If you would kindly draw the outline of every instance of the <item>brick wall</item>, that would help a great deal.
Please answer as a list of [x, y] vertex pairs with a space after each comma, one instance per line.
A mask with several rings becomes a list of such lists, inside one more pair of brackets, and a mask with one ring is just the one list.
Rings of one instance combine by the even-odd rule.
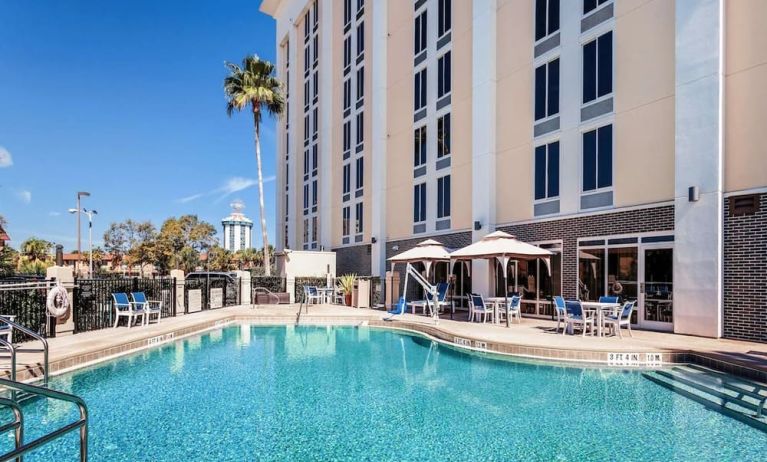
[[336, 253], [336, 274], [341, 275], [350, 273], [354, 273], [360, 276], [371, 276], [371, 244], [365, 244], [363, 245], [336, 248], [332, 250]]
[[618, 234], [626, 234], [665, 231], [673, 232], [674, 226], [674, 209], [672, 205], [658, 207], [639, 209], [553, 220], [501, 227], [497, 228], [509, 233], [526, 242], [531, 242], [553, 240], [562, 240], [563, 244], [562, 272], [563, 296], [569, 299], [577, 299], [577, 274], [578, 270], [577, 245], [578, 238], [584, 238]]
[[767, 193], [758, 196], [759, 209], [755, 213], [736, 216], [730, 216], [730, 200], [726, 197], [724, 205], [724, 319], [724, 336], [730, 338], [763, 342], [767, 342]]

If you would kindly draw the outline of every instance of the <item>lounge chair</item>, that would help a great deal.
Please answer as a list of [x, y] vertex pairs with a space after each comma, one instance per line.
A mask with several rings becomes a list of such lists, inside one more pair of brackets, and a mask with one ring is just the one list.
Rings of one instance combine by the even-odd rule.
[[[584, 311], [579, 301], [566, 301], [565, 321], [566, 327], [572, 326], [573, 333], [577, 325], [582, 329], [582, 335], [585, 336], [587, 328], [590, 328], [593, 335], [595, 322], [593, 313]], [[567, 328], [563, 332], [563, 336], [567, 330]]]
[[149, 324], [151, 321], [151, 316], [156, 314], [158, 324], [161, 318], [163, 303], [161, 300], [148, 300], [143, 292], [134, 292], [130, 294], [136, 307], [137, 306], [142, 308], [145, 313], [145, 319], [143, 319], [145, 324]]
[[636, 301], [627, 301], [623, 306], [619, 313], [615, 315], [609, 315], [604, 317], [605, 328], [609, 324], [614, 334], [617, 330], [617, 335], [622, 339], [621, 326], [627, 326], [630, 337], [634, 337], [631, 330], [631, 317]]
[[120, 317], [128, 317], [128, 328], [132, 327], [133, 322], [135, 318], [141, 317], [143, 322], [145, 313], [141, 307], [130, 301], [126, 293], [113, 293], [112, 295], [116, 312], [114, 328], [118, 326]]
[[470, 306], [470, 317], [469, 321], [472, 323], [475, 317], [478, 319], [482, 316], [482, 323], [486, 322], [488, 315], [492, 318], [493, 314], [493, 310], [487, 307], [481, 294], [470, 294], [469, 302]]
[[[509, 307], [509, 314], [512, 322], [515, 316], [521, 324], [521, 296], [513, 296], [508, 299]], [[506, 315], [506, 310], [499, 306], [498, 313], [499, 322], [504, 322]]]
[[565, 322], [565, 329], [566, 327], [565, 321], [567, 314], [567, 310], [566, 303], [563, 297], [559, 296], [555, 296], [553, 299], [557, 318], [557, 325], [556, 332], [558, 333], [561, 324]]

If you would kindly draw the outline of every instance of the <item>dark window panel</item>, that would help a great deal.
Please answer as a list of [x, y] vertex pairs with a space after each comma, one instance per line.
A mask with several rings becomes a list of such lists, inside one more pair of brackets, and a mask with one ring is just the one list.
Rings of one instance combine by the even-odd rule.
[[546, 65], [543, 65], [535, 69], [535, 118], [536, 120], [544, 118], [546, 115], [545, 102], [546, 104]]
[[612, 186], [612, 125], [608, 125], [598, 130], [598, 187], [600, 188]]
[[556, 59], [548, 64], [548, 108], [547, 115], [550, 116], [559, 113], [559, 59]]
[[548, 145], [548, 165], [547, 172], [548, 170], [547, 187], [547, 197], [557, 197], [559, 194], [559, 142], [555, 142]]
[[596, 189], [596, 130], [594, 130], [583, 134], [583, 190], [588, 191]]
[[549, 0], [548, 21], [548, 33], [551, 34], [559, 30], [560, 22], [560, 0]]
[[609, 32], [598, 38], [598, 61], [599, 65], [598, 72], [598, 96], [602, 96], [612, 92], [612, 70], [613, 66], [612, 61], [612, 39], [613, 33]]
[[547, 34], [546, 25], [547, 17], [546, 10], [547, 0], [536, 0], [535, 23], [535, 39], [538, 40], [546, 36]]
[[535, 200], [546, 198], [546, 193], [545, 188], [546, 182], [545, 178], [546, 174], [546, 146], [539, 146], [535, 148]]
[[595, 40], [583, 46], [583, 103], [594, 100], [596, 97], [596, 51], [597, 41]]

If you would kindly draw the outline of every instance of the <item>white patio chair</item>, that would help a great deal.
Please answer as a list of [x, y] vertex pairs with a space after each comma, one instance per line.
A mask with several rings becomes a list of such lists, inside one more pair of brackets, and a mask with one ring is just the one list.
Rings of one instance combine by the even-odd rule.
[[488, 307], [483, 298], [481, 294], [471, 294], [469, 299], [470, 309], [470, 317], [469, 321], [473, 322], [475, 318], [479, 319], [481, 318], [483, 323], [487, 321], [488, 315], [492, 321], [493, 314], [493, 310]]
[[604, 328], [609, 325], [614, 335], [617, 331], [618, 338], [622, 338], [621, 330], [621, 326], [627, 326], [630, 337], [634, 337], [631, 330], [631, 317], [636, 301], [626, 301], [619, 313], [615, 315], [609, 315], [604, 317]]
[[566, 303], [563, 297], [559, 296], [555, 296], [553, 302], [554, 300], [554, 306], [557, 318], [557, 327], [555, 332], [558, 333], [561, 323], [565, 323], [565, 328], [566, 330], [566, 325], [565, 321], [567, 313]]
[[130, 301], [126, 293], [113, 293], [112, 295], [116, 312], [114, 328], [118, 327], [120, 317], [126, 317], [128, 321], [128, 328], [132, 327], [135, 318], [136, 319], [141, 316], [143, 324], [145, 313], [141, 306]]
[[322, 303], [322, 297], [317, 290], [317, 286], [304, 286], [304, 290], [305, 300], [308, 305], [313, 303], [318, 304]]
[[587, 328], [591, 330], [592, 336], [594, 332], [595, 320], [593, 312], [583, 310], [580, 302], [576, 301], [566, 301], [565, 322], [566, 327], [563, 332], [563, 336], [570, 326], [574, 332], [577, 325], [582, 329], [582, 335], [585, 336]]
[[144, 319], [142, 320], [144, 324], [149, 324], [151, 321], [151, 316], [154, 315], [157, 317], [158, 324], [162, 316], [163, 301], [159, 300], [148, 300], [144, 292], [134, 292], [130, 294], [135, 306], [140, 307], [145, 313]]
[[[511, 322], [516, 317], [519, 323], [521, 323], [521, 297], [517, 296], [513, 296], [508, 299], [509, 309], [509, 314], [511, 318]], [[506, 317], [506, 308], [503, 306], [499, 306], [498, 311], [498, 321], [501, 322], [505, 321]]]

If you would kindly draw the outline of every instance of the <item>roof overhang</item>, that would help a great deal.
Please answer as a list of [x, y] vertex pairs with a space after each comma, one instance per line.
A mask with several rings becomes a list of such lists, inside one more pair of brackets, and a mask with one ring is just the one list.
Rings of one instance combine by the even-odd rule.
[[283, 0], [263, 0], [259, 8], [260, 11], [273, 17], [274, 17], [279, 7]]

